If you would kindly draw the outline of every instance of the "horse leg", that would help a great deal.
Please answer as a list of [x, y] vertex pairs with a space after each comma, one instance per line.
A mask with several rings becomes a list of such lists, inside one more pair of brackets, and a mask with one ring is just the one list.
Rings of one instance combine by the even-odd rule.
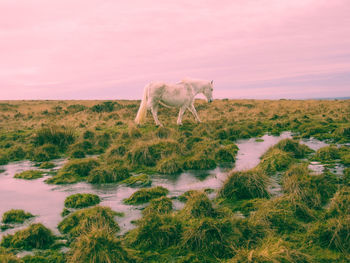
[[188, 108], [190, 111], [194, 116], [197, 122], [201, 122], [201, 121], [198, 116], [197, 112], [193, 104], [188, 107]]
[[178, 125], [182, 125], [182, 118], [184, 113], [186, 109], [187, 108], [183, 106], [183, 107], [180, 108], [177, 122]]
[[157, 126], [161, 126], [161, 127], [163, 126], [160, 122], [157, 116], [158, 106], [158, 104], [154, 105], [151, 106], [151, 111], [155, 122]]

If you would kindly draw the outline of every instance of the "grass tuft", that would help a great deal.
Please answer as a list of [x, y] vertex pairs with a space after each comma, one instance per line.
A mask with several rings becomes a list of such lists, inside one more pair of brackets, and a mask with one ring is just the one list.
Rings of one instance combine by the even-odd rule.
[[2, 222], [5, 224], [12, 223], [22, 223], [26, 220], [35, 216], [30, 213], [23, 211], [25, 210], [15, 209], [11, 209], [3, 214], [2, 218]]
[[67, 197], [64, 202], [65, 207], [70, 208], [85, 208], [83, 207], [93, 206], [100, 203], [101, 200], [100, 199], [97, 195], [93, 194], [84, 194], [76, 193], [78, 194], [74, 194]]
[[41, 178], [44, 176], [44, 172], [36, 170], [28, 170], [20, 173], [15, 174], [14, 177], [14, 178], [30, 180]]
[[55, 242], [55, 237], [51, 231], [43, 225], [39, 223], [40, 224], [31, 224], [28, 228], [21, 230], [17, 231], [14, 235], [8, 235], [4, 236], [1, 242], [1, 246], [8, 248], [12, 248], [29, 250], [34, 249], [46, 249], [50, 247]]
[[269, 181], [268, 177], [264, 173], [264, 172], [256, 168], [251, 170], [240, 172], [233, 172], [226, 181], [222, 187], [219, 192], [220, 196], [232, 200], [236, 200], [258, 198], [268, 198], [269, 194], [267, 190], [267, 185]]
[[157, 187], [141, 189], [137, 191], [128, 198], [123, 201], [127, 204], [134, 205], [146, 203], [153, 199], [161, 197], [167, 195], [169, 191], [165, 188], [160, 186], [157, 186]]

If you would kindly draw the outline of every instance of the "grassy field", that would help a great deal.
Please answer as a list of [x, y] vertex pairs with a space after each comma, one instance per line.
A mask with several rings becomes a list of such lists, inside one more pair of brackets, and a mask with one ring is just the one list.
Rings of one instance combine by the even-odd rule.
[[[123, 215], [99, 204], [99, 196], [75, 195], [66, 200], [62, 220], [58, 227], [62, 235], [58, 237], [43, 225], [34, 224], [11, 235], [5, 235], [0, 244], [0, 262], [224, 262], [349, 262], [350, 255], [350, 100], [325, 101], [321, 100], [230, 100], [222, 99], [209, 104], [197, 99], [195, 106], [203, 123], [196, 124], [189, 112], [185, 113], [182, 126], [176, 126], [177, 110], [162, 107], [159, 111], [159, 118], [165, 127], [156, 127], [149, 112], [146, 124], [138, 127], [133, 123], [140, 101], [0, 101], [0, 166], [15, 161], [29, 159], [41, 167], [53, 167], [51, 160], [62, 157], [70, 159], [65, 165], [45, 181], [49, 184], [72, 184], [83, 181], [92, 184], [117, 184], [138, 185], [141, 189], [124, 201], [129, 204], [148, 203], [141, 219], [135, 222], [138, 227], [121, 236], [117, 234], [120, 229], [114, 217]], [[270, 149], [262, 156], [259, 164], [251, 170], [231, 172], [214, 200], [208, 199], [208, 191], [190, 191], [177, 198], [186, 203], [182, 210], [174, 210], [166, 188], [150, 187], [153, 174], [175, 175], [187, 170], [206, 170], [234, 164], [238, 149], [235, 143], [238, 139], [258, 138], [265, 134], [279, 135], [282, 131], [291, 131], [294, 139], [285, 139]], [[324, 141], [330, 144], [316, 152], [299, 143], [299, 139], [311, 137]], [[275, 174], [279, 175], [282, 194], [274, 197], [268, 190], [268, 185]], [[10, 217], [20, 222], [25, 220], [26, 211], [9, 210], [3, 217], [3, 227]], [[324, 173], [316, 175], [308, 169], [308, 164], [314, 160], [325, 165]], [[15, 175], [23, 179], [33, 179], [41, 177], [40, 173], [29, 171]], [[14, 255], [23, 250], [34, 250], [34, 254], [19, 259]], [[333, 174], [328, 168], [340, 165], [345, 168], [341, 174]], [[69, 246], [69, 251], [65, 253], [60, 252], [61, 246]], [[71, 207], [79, 209], [71, 213]]]

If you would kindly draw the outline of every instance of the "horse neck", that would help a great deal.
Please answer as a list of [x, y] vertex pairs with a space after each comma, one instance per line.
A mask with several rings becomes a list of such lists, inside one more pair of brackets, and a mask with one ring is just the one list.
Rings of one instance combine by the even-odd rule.
[[196, 95], [200, 93], [203, 93], [203, 85], [201, 83], [195, 82], [194, 82], [190, 83], [190, 84], [193, 90], [195, 96]]

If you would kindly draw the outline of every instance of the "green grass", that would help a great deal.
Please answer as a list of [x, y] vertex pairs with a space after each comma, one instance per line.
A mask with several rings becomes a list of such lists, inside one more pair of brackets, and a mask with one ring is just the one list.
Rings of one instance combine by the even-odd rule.
[[80, 233], [87, 230], [91, 224], [102, 221], [106, 224], [111, 228], [119, 231], [120, 227], [114, 219], [115, 216], [121, 216], [121, 214], [114, 211], [108, 207], [96, 206], [94, 207], [82, 209], [70, 214], [59, 223], [58, 228], [60, 232], [64, 234], [68, 234], [74, 237], [79, 236]]
[[[240, 139], [259, 138], [266, 133], [278, 135], [285, 131], [291, 131], [294, 139], [282, 140], [263, 155], [259, 166], [250, 171], [230, 172], [216, 199], [210, 200], [203, 191], [190, 191], [177, 198], [185, 202], [183, 209], [175, 210], [166, 190], [156, 191], [146, 188], [130, 197], [131, 204], [149, 202], [142, 212], [142, 218], [134, 222], [136, 228], [117, 238], [119, 227], [115, 220], [116, 214], [110, 209], [97, 206], [78, 210], [67, 208], [59, 228], [69, 252], [65, 254], [49, 249], [59, 245], [53, 244], [22, 259], [26, 262], [119, 262], [286, 262], [349, 262], [348, 188], [350, 184], [349, 147], [341, 144], [350, 142], [350, 100], [331, 101], [315, 100], [230, 100], [226, 99], [207, 104], [200, 100], [195, 100], [195, 106], [203, 122], [198, 124], [193, 121], [193, 117], [186, 113], [181, 127], [175, 125], [177, 110], [160, 107], [158, 115], [165, 127], [156, 127], [149, 113], [145, 125], [137, 126], [133, 123], [140, 101], [15, 101], [0, 103], [0, 125], [0, 144], [0, 165], [19, 160], [30, 159], [39, 162], [46, 162], [55, 158], [72, 158], [47, 182], [61, 184], [85, 181], [97, 184], [112, 183], [135, 187], [151, 186], [154, 173], [174, 174], [189, 170], [205, 170], [234, 164], [237, 152], [236, 141]], [[335, 175], [326, 170], [321, 174], [317, 175], [309, 171], [307, 167], [310, 161], [319, 161], [333, 167], [343, 164], [346, 168], [342, 174]], [[325, 141], [332, 145], [313, 153], [296, 139], [311, 137]], [[10, 243], [10, 250], [0, 248], [0, 261], [6, 257], [18, 261], [11, 252], [17, 252], [21, 246], [13, 247]], [[280, 195], [269, 199], [270, 176], [276, 184], [282, 185]], [[85, 158], [89, 155], [99, 155], [97, 159]], [[9, 243], [11, 238], [3, 238]]]
[[28, 228], [21, 230], [17, 231], [14, 235], [8, 235], [4, 236], [0, 244], [2, 246], [8, 248], [13, 248], [23, 250], [42, 249], [46, 249], [53, 245], [54, 241], [55, 241], [55, 237], [51, 231], [42, 224], [31, 224]]
[[41, 178], [44, 176], [44, 172], [36, 170], [29, 170], [19, 173], [15, 174], [14, 178], [30, 180]]
[[67, 163], [59, 170], [57, 174], [50, 178], [46, 180], [47, 183], [52, 184], [64, 184], [75, 183], [77, 182], [86, 180], [91, 170], [92, 170], [96, 167], [99, 166], [99, 162], [95, 159], [91, 158], [85, 158], [87, 159], [71, 160]]
[[268, 198], [270, 195], [267, 190], [267, 186], [269, 181], [269, 179], [263, 171], [255, 168], [251, 170], [239, 172], [235, 172], [231, 173], [227, 180], [224, 183], [222, 187], [219, 192], [220, 196], [230, 200], [236, 200], [258, 198]]
[[151, 185], [152, 183], [149, 175], [144, 174], [140, 174], [142, 175], [132, 176], [122, 181], [125, 185], [132, 187], [146, 187]]
[[25, 210], [15, 209], [11, 209], [3, 214], [2, 217], [2, 222], [6, 224], [13, 223], [24, 223], [24, 221], [35, 216], [30, 213], [23, 211]]
[[70, 208], [82, 208], [95, 205], [100, 203], [101, 200], [100, 199], [97, 195], [93, 194], [83, 194], [77, 193], [79, 194], [74, 194], [67, 197], [64, 202], [65, 207]]
[[140, 189], [140, 190], [137, 191], [128, 198], [124, 200], [124, 203], [131, 205], [134, 205], [146, 203], [153, 199], [161, 197], [167, 195], [169, 191], [165, 188], [160, 186], [156, 186], [158, 187]]

